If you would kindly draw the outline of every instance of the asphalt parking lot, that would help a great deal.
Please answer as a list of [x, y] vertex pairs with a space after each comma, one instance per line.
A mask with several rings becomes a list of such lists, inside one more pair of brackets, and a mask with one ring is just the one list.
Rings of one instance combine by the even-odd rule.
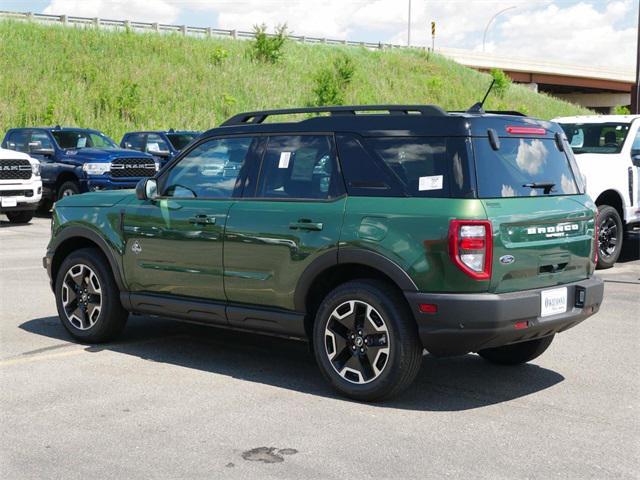
[[607, 478], [640, 478], [640, 355], [640, 235], [628, 239], [622, 262], [602, 275], [607, 280], [602, 311], [574, 329], [559, 335], [546, 353], [531, 364], [519, 367], [492, 367], [474, 354], [446, 360], [424, 356], [422, 369], [414, 386], [397, 400], [375, 405], [360, 404], [337, 397], [322, 379], [304, 343], [132, 316], [121, 340], [109, 345], [85, 346], [73, 343], [58, 321], [53, 298], [41, 260], [49, 235], [49, 219], [37, 217], [30, 226], [10, 226], [3, 218], [0, 227], [0, 476], [7, 479], [52, 478], [337, 478]]

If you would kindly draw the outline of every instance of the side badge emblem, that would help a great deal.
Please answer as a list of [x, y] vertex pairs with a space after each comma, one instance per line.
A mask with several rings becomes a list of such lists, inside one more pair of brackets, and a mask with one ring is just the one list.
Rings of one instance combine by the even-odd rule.
[[142, 249], [139, 242], [137, 241], [138, 240], [134, 241], [131, 247], [131, 251], [135, 254], [137, 255], [138, 254], [142, 251]]
[[510, 264], [514, 262], [515, 260], [514, 256], [510, 255], [504, 255], [500, 257], [499, 260], [501, 264]]

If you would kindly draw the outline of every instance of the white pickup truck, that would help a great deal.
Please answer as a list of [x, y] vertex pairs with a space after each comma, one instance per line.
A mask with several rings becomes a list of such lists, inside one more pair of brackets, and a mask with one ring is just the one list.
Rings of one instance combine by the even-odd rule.
[[599, 253], [598, 268], [609, 268], [613, 266], [620, 255], [625, 230], [640, 226], [640, 115], [602, 115], [600, 116], [581, 116], [557, 118], [553, 120], [561, 125], [571, 146], [579, 167], [586, 181], [587, 193], [594, 199], [599, 211]]
[[37, 208], [42, 196], [42, 183], [40, 175], [40, 162], [24, 153], [0, 148], [0, 214], [5, 214], [11, 223], [27, 223], [33, 218], [34, 212]]

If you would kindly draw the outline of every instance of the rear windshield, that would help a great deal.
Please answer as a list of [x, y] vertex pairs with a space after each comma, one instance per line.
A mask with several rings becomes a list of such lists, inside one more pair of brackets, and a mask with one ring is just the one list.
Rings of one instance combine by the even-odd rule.
[[[470, 175], [467, 144], [464, 138], [451, 137], [447, 138], [415, 137], [379, 137], [366, 139], [366, 145], [378, 162], [380, 161], [390, 180], [398, 186], [397, 190], [405, 196], [413, 197], [462, 198], [472, 195], [472, 181]], [[349, 179], [348, 184], [353, 183], [353, 179]]]
[[474, 142], [478, 194], [480, 198], [524, 197], [543, 195], [570, 195], [579, 193], [572, 170], [566, 155], [558, 149], [554, 140], [548, 139], [514, 138], [501, 138], [499, 150], [493, 150], [487, 138], [475, 138]]
[[606, 154], [615, 154], [620, 153], [630, 127], [629, 123], [599, 123], [595, 124], [561, 124], [561, 125], [575, 154], [589, 153]]

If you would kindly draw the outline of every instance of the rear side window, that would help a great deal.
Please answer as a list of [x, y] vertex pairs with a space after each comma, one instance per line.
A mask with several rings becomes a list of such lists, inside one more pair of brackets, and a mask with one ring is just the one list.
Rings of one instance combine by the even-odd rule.
[[6, 144], [7, 149], [15, 150], [21, 152], [28, 153], [29, 149], [30, 133], [27, 131], [21, 130], [23, 131], [16, 131], [11, 133], [8, 138]]
[[366, 143], [369, 148], [382, 162], [401, 186], [405, 196], [413, 197], [456, 198], [465, 198], [473, 195], [471, 175], [468, 159], [468, 151], [467, 144], [464, 138], [452, 137], [380, 137], [366, 139]]
[[492, 149], [487, 138], [476, 138], [474, 142], [478, 191], [480, 198], [526, 197], [542, 195], [570, 195], [579, 193], [573, 173], [566, 155], [558, 149], [554, 140], [548, 139], [514, 138], [500, 138], [500, 148], [496, 151]]
[[291, 136], [273, 136], [269, 137], [259, 176], [256, 198], [311, 199], [321, 200], [333, 198], [342, 194], [344, 190], [337, 165], [333, 141], [333, 137], [328, 135], [295, 135]]

